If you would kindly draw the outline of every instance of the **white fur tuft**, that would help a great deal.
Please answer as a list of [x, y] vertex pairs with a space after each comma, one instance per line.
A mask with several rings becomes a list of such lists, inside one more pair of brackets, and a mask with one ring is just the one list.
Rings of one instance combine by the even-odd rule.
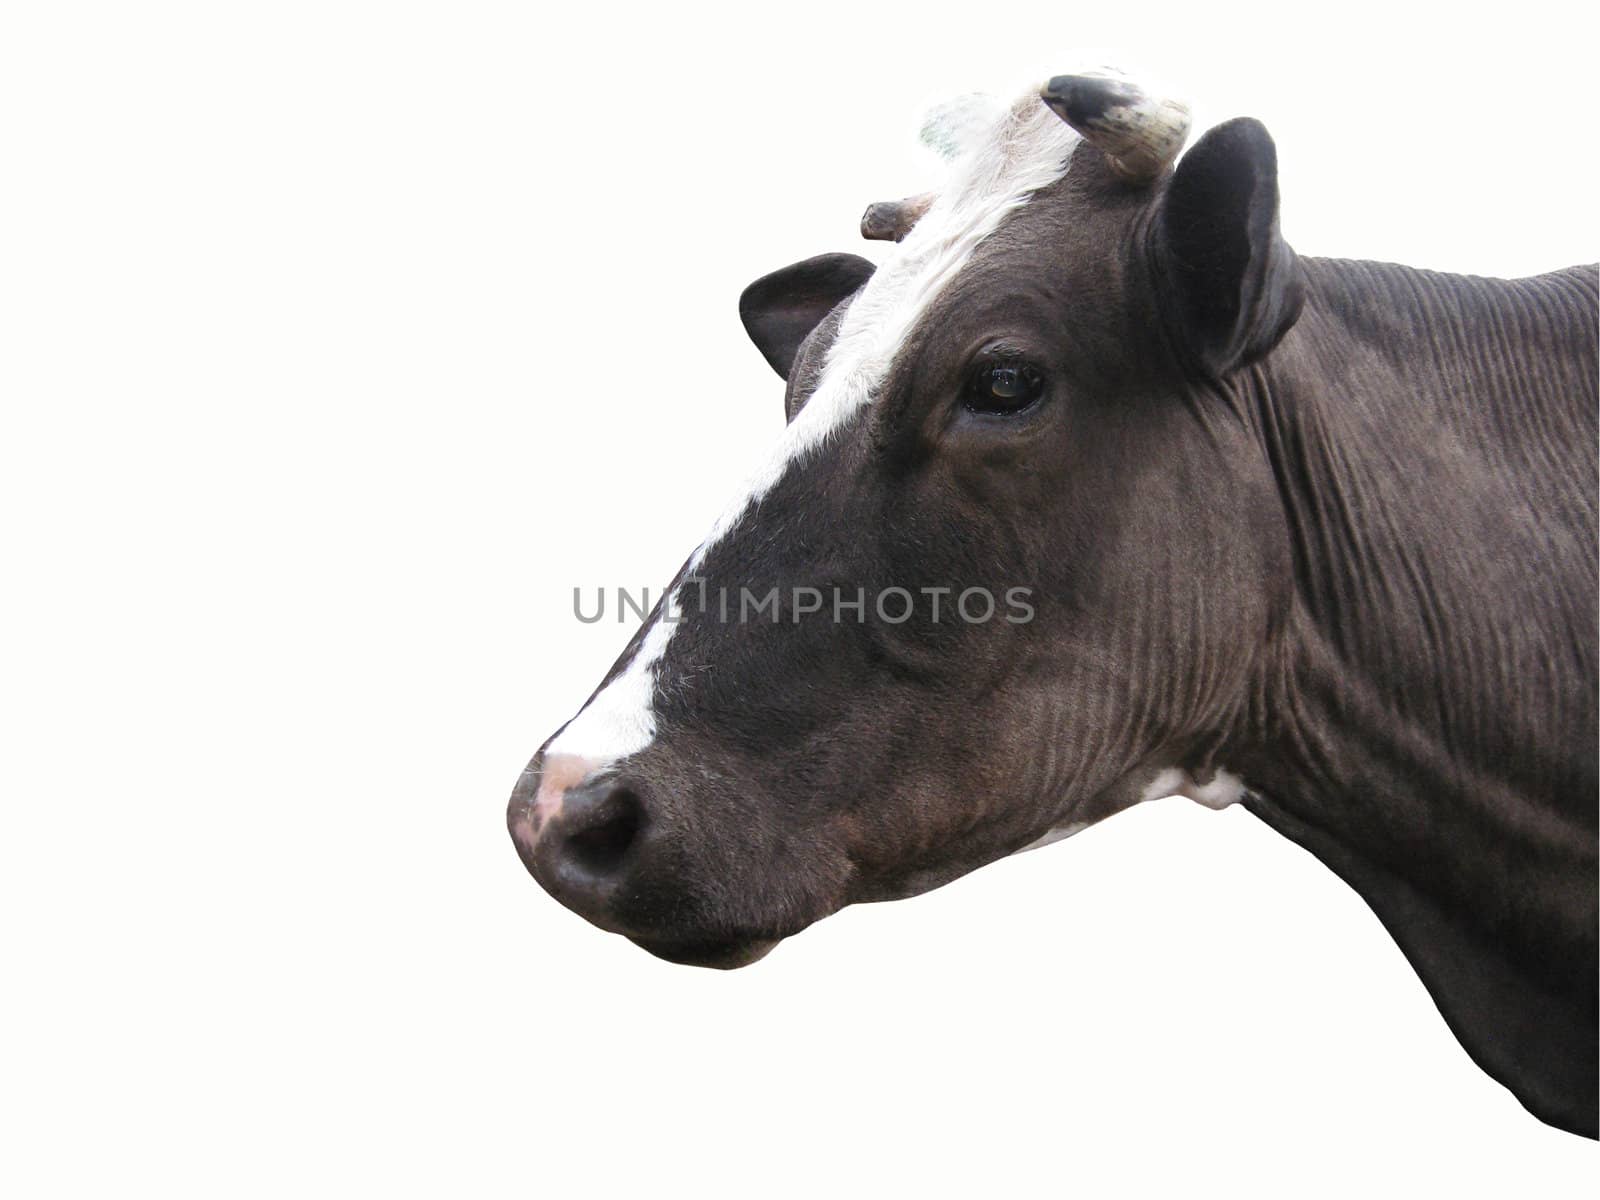
[[920, 132], [920, 140], [944, 159], [955, 160], [982, 145], [994, 128], [1005, 111], [1005, 104], [986, 94], [973, 93], [958, 97], [935, 106], [925, 115]]

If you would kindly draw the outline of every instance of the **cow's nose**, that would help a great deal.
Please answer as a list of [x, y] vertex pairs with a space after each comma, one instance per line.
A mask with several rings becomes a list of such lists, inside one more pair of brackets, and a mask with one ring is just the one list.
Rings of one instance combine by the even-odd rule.
[[626, 861], [644, 823], [643, 807], [636, 791], [616, 781], [599, 780], [568, 791], [562, 810], [549, 831], [551, 842], [547, 857], [552, 867], [566, 875], [602, 879], [616, 874]]
[[514, 791], [508, 811], [508, 825], [522, 860], [538, 882], [558, 900], [601, 927], [615, 927], [609, 911], [620, 884], [635, 860], [647, 822], [647, 809], [637, 785], [607, 772], [595, 772], [591, 762], [560, 754], [530, 765]]

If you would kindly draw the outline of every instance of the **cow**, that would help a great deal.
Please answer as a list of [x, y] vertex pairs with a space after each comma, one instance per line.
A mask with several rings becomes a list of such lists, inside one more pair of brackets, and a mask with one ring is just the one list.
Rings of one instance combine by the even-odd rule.
[[1058, 76], [1009, 105], [976, 97], [935, 112], [926, 137], [951, 159], [938, 191], [869, 208], [862, 232], [889, 243], [883, 263], [828, 253], [757, 279], [738, 302], [745, 330], [785, 384], [786, 428], [581, 710], [536, 753], [515, 786], [506, 818], [519, 856], [546, 892], [594, 924], [673, 962], [738, 967], [846, 904], [909, 896], [1162, 795], [1243, 807], [1320, 859], [1363, 897], [1399, 944], [1467, 1053], [1545, 1123], [1597, 1136], [1597, 269], [1591, 266], [1511, 281], [1297, 255], [1281, 235], [1275, 144], [1259, 121], [1243, 117], [1210, 128], [1187, 152], [1188, 109], [1113, 73]]

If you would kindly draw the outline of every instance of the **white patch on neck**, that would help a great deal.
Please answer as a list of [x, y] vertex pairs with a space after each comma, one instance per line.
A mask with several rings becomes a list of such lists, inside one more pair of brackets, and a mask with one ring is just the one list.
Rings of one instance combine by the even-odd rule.
[[1013, 853], [1022, 853], [1041, 848], [1072, 836], [1089, 827], [1091, 823], [1086, 821], [1073, 821], [1056, 826], [1034, 841], [1022, 847]]
[[1238, 777], [1225, 770], [1218, 770], [1208, 784], [1197, 784], [1188, 772], [1179, 768], [1166, 768], [1160, 772], [1143, 791], [1140, 801], [1150, 801], [1174, 795], [1182, 796], [1211, 809], [1220, 811], [1241, 800], [1247, 794], [1247, 788]]
[[[748, 482], [743, 492], [723, 513], [689, 561], [687, 576], [693, 578], [710, 551], [794, 464], [822, 445], [875, 396], [915, 323], [1005, 217], [1065, 174], [1073, 149], [1082, 139], [1041, 102], [1034, 88], [1009, 109], [998, 109], [986, 133], [953, 163], [947, 187], [850, 304], [826, 358], [816, 390]], [[654, 737], [655, 719], [651, 704], [656, 670], [675, 626], [657, 619], [628, 665], [551, 743], [547, 752], [578, 755], [602, 765], [644, 749]], [[681, 605], [681, 591], [668, 601]]]
[[[1249, 790], [1240, 778], [1225, 770], [1218, 770], [1210, 782], [1199, 785], [1187, 771], [1175, 766], [1161, 770], [1141, 792], [1138, 803], [1148, 802], [1176, 795], [1192, 800], [1208, 808], [1219, 811], [1243, 799]], [[1055, 827], [1036, 840], [1020, 848], [1015, 854], [1039, 848], [1067, 838], [1089, 827], [1090, 821], [1069, 821]]]

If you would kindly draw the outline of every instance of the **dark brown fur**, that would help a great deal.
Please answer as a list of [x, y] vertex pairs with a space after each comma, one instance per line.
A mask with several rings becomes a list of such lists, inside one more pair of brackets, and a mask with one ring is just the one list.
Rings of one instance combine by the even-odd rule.
[[[1202, 779], [1222, 765], [1248, 782], [1251, 810], [1320, 857], [1364, 895], [1410, 957], [1468, 1051], [1545, 1121], [1593, 1135], [1596, 1117], [1596, 275], [1592, 267], [1507, 283], [1374, 264], [1297, 259], [1278, 235], [1275, 157], [1260, 125], [1236, 121], [1213, 132], [1155, 187], [1130, 187], [1083, 147], [1065, 178], [1005, 222], [922, 318], [876, 400], [828, 448], [789, 473], [712, 552], [699, 573], [710, 587], [1029, 587], [1038, 612], [1030, 624], [803, 620], [745, 624], [691, 618], [672, 637], [656, 683], [657, 739], [606, 778], [638, 795], [648, 819], [619, 879], [570, 904], [660, 953], [692, 961], [740, 961], [740, 948], [788, 936], [845, 904], [915, 893], [1012, 852], [1062, 822], [1098, 820], [1136, 801], [1162, 767], [1183, 766]], [[808, 264], [803, 318], [784, 310], [783, 271], [759, 284], [764, 353], [789, 379], [789, 413], [802, 405], [839, 318], [820, 316], [860, 282], [860, 259]], [[999, 339], [1044, 370], [1048, 393], [1016, 417], [976, 415], [961, 403], [973, 356]], [[537, 760], [512, 801], [515, 815], [537, 788]], [[819, 305], [815, 280], [844, 281]]]

